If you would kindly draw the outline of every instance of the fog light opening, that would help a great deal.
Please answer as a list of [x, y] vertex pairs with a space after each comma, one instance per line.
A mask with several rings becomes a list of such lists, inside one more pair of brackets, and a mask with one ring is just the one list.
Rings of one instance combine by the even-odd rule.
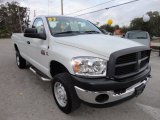
[[109, 98], [110, 97], [106, 94], [102, 94], [98, 95], [95, 99], [95, 101], [99, 103], [103, 103], [107, 101]]

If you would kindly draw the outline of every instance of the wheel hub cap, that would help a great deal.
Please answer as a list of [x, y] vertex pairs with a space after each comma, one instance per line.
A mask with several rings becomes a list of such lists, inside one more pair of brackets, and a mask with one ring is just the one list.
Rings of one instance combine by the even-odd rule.
[[17, 65], [21, 65], [20, 64], [19, 56], [16, 57], [17, 61]]
[[54, 92], [56, 99], [61, 107], [65, 107], [67, 104], [67, 95], [65, 90], [63, 86], [60, 82], [56, 82], [54, 86]]

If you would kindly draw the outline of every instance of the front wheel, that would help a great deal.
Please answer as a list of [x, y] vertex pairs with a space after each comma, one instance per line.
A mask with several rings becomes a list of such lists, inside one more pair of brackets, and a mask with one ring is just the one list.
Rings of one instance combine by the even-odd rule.
[[52, 90], [54, 98], [56, 102], [56, 103], [60, 109], [62, 111], [67, 114], [68, 114], [80, 107], [80, 102], [79, 98], [78, 98], [74, 88], [70, 82], [71, 78], [69, 74], [67, 73], [62, 73], [57, 75], [56, 75], [53, 81], [52, 82]]
[[16, 60], [17, 66], [21, 69], [25, 69], [26, 67], [26, 60], [21, 56], [19, 52], [16, 52]]

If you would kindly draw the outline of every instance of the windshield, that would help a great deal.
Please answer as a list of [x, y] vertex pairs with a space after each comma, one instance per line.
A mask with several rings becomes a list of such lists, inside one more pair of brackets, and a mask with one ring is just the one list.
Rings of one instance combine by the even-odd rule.
[[148, 37], [147, 38], [147, 33], [145, 32], [131, 32], [129, 33], [128, 34], [128, 38], [131, 39], [147, 39]]
[[85, 34], [94, 34], [101, 33], [99, 29], [91, 23], [89, 21], [78, 18], [64, 17], [47, 17], [47, 19], [51, 33], [54, 36], [61, 36], [70, 35]]

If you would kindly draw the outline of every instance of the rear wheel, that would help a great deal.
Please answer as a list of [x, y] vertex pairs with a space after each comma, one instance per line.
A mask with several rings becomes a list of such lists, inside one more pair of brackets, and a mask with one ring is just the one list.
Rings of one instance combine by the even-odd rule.
[[80, 107], [80, 102], [79, 98], [78, 98], [74, 88], [71, 83], [70, 81], [71, 79], [70, 75], [67, 73], [62, 73], [60, 74], [59, 74], [55, 76], [53, 81], [52, 82], [52, 90], [54, 98], [56, 102], [56, 103], [60, 109], [62, 111], [67, 114], [68, 114]]
[[16, 52], [16, 60], [17, 66], [21, 69], [25, 69], [26, 67], [26, 60], [21, 56], [19, 52]]

